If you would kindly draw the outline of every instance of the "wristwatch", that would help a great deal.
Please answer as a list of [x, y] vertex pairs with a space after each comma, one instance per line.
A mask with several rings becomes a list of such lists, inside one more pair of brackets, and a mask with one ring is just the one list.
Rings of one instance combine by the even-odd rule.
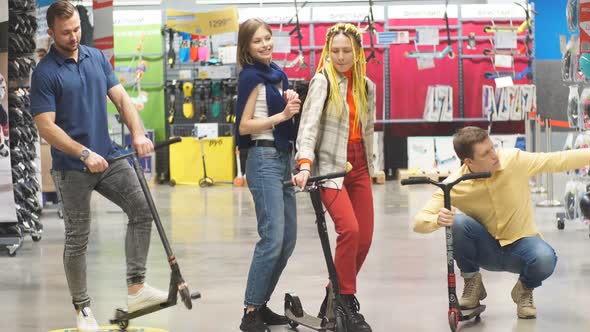
[[83, 163], [89, 156], [91, 151], [88, 149], [84, 149], [81, 154], [79, 158]]

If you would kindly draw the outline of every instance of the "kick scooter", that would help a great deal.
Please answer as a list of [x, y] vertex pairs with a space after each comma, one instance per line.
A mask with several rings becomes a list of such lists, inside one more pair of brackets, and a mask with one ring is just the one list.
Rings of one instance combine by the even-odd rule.
[[[448, 320], [451, 331], [456, 332], [459, 321], [467, 321], [474, 318], [479, 322], [481, 313], [485, 311], [486, 305], [481, 305], [473, 309], [462, 311], [459, 305], [456, 290], [456, 279], [454, 271], [453, 242], [452, 230], [449, 226], [445, 227], [446, 237], [447, 262], [448, 270], [448, 295], [449, 301]], [[401, 185], [431, 184], [437, 186], [443, 191], [444, 197], [444, 207], [451, 211], [451, 191], [454, 186], [462, 181], [476, 179], [487, 178], [491, 176], [490, 172], [476, 173], [466, 174], [455, 180], [449, 183], [438, 182], [426, 177], [420, 177], [401, 180]]]
[[[147, 307], [130, 313], [123, 309], [117, 309], [114, 317], [109, 323], [118, 325], [121, 330], [126, 330], [130, 320], [173, 306], [177, 304], [177, 294], [180, 293], [180, 297], [187, 309], [192, 309], [192, 299], [199, 299], [201, 296], [200, 292], [190, 293], [188, 285], [184, 280], [181, 274], [179, 266], [166, 235], [157, 211], [144, 175], [142, 167], [135, 151], [127, 151], [127, 152], [108, 161], [110, 163], [120, 160], [130, 158], [141, 187], [147, 202], [165, 250], [171, 270], [168, 298], [166, 302]], [[155, 150], [181, 141], [181, 137], [176, 137], [155, 146]]]
[[[328, 298], [325, 317], [318, 318], [311, 315], [304, 311], [300, 298], [294, 293], [286, 293], [284, 302], [285, 312], [289, 325], [293, 328], [302, 325], [317, 331], [324, 331], [329, 330], [337, 332], [347, 332], [346, 319], [351, 314], [340, 293], [338, 278], [330, 246], [324, 211], [320, 195], [321, 185], [325, 182], [335, 178], [344, 177], [353, 167], [348, 162], [346, 171], [317, 176], [309, 178], [304, 190], [309, 193], [316, 216], [316, 223], [321, 244], [329, 275], [329, 279], [330, 283], [328, 291]], [[293, 186], [291, 180], [283, 182], [285, 186]]]

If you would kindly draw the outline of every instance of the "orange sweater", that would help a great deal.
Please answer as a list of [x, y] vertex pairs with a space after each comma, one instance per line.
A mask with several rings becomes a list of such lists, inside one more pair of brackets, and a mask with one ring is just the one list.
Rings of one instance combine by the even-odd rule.
[[349, 109], [349, 138], [348, 143], [360, 143], [362, 139], [361, 128], [360, 123], [355, 123], [356, 107], [354, 102], [354, 98], [352, 86], [353, 85], [352, 78], [352, 68], [344, 73], [348, 81], [347, 88], [347, 102]]

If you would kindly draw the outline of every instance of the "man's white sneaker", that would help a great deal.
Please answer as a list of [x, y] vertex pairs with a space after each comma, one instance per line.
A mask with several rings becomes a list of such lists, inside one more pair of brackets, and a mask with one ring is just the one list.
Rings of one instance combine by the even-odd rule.
[[134, 295], [129, 295], [127, 300], [128, 304], [128, 313], [134, 312], [147, 307], [166, 302], [168, 298], [168, 293], [161, 291], [150, 286], [146, 283], [144, 283], [142, 288]]
[[85, 307], [81, 309], [77, 316], [77, 330], [80, 332], [94, 332], [99, 331], [99, 327], [96, 320], [93, 315], [89, 307]]

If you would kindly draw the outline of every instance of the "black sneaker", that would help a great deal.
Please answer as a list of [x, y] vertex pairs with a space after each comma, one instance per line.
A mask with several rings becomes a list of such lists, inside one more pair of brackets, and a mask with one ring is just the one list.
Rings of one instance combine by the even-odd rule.
[[258, 309], [260, 317], [261, 317], [262, 321], [268, 325], [284, 325], [288, 323], [288, 319], [284, 316], [275, 313], [265, 304]]
[[244, 309], [244, 315], [241, 322], [240, 326], [240, 330], [246, 332], [270, 332], [270, 330], [263, 321], [259, 310], [255, 310], [248, 313], [246, 313], [246, 309]]
[[342, 295], [343, 298], [351, 313], [350, 317], [347, 317], [347, 322], [348, 332], [372, 332], [372, 329], [366, 321], [363, 315], [359, 313], [360, 305], [358, 301], [354, 295]]

